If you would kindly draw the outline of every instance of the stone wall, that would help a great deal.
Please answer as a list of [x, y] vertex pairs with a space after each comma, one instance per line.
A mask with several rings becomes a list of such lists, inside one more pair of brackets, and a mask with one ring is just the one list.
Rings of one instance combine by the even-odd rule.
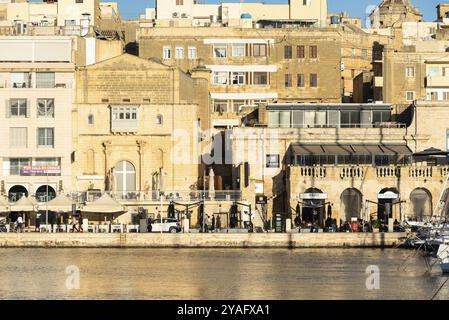
[[405, 234], [401, 233], [323, 233], [310, 234], [306, 233], [294, 234], [260, 234], [256, 233], [252, 234], [141, 234], [91, 234], [87, 233], [75, 234], [37, 234], [0, 234], [0, 247], [28, 247], [65, 248], [69, 247], [78, 248], [98, 247], [147, 248], [320, 248], [343, 247], [392, 247], [398, 245]]

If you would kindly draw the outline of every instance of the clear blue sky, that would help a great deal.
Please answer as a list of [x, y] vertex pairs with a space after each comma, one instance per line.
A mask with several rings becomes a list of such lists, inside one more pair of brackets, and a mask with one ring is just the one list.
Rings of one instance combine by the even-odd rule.
[[[382, 0], [328, 0], [329, 8], [329, 12], [339, 12], [344, 11], [348, 12], [351, 16], [364, 18], [367, 7], [371, 5], [378, 5]], [[138, 17], [145, 7], [154, 7], [154, 0], [116, 0], [119, 4], [121, 13], [123, 17], [129, 19]], [[435, 20], [436, 14], [436, 10], [435, 8], [437, 4], [447, 2], [443, 0], [412, 0], [412, 3], [419, 8], [424, 15], [424, 19], [427, 21]], [[268, 3], [287, 3], [287, 0], [245, 0], [245, 2], [260, 2], [262, 1]], [[214, 0], [203, 0], [207, 3], [217, 3], [222, 1]], [[228, 0], [224, 2], [239, 2], [239, 0]]]

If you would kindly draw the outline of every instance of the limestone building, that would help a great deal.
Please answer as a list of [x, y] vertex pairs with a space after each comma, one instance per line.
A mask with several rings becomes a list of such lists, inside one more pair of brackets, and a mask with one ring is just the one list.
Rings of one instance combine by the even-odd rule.
[[158, 202], [160, 193], [178, 195], [199, 189], [199, 177], [203, 175], [200, 162], [201, 150], [197, 150], [198, 135], [201, 125], [199, 121], [202, 110], [208, 105], [207, 80], [191, 77], [175, 67], [166, 66], [160, 63], [126, 54], [89, 66], [78, 68], [76, 79], [77, 85], [76, 98], [73, 110], [73, 189], [81, 193], [90, 192], [108, 192], [115, 198], [123, 201], [130, 200], [135, 206]]
[[403, 22], [417, 22], [422, 21], [422, 15], [418, 9], [412, 5], [411, 0], [382, 0], [381, 4], [370, 14], [371, 26], [374, 28], [400, 28]]
[[16, 201], [23, 195], [35, 196], [38, 202], [45, 202], [59, 193], [72, 191], [71, 149], [72, 143], [71, 116], [75, 82], [74, 76], [75, 70], [73, 42], [70, 37], [41, 36], [37, 37], [21, 36], [23, 37], [0, 37], [0, 121], [1, 149], [0, 158], [2, 171], [0, 173], [0, 193], [8, 195], [11, 201]]
[[205, 26], [219, 22], [226, 26], [233, 27], [240, 27], [244, 25], [272, 20], [289, 20], [306, 25], [326, 26], [327, 21], [327, 0], [289, 0], [287, 4], [269, 4], [261, 2], [255, 2], [249, 3], [245, 2], [235, 3], [225, 1], [219, 4], [205, 4], [195, 0], [156, 0], [155, 15], [157, 25], [164, 26]]

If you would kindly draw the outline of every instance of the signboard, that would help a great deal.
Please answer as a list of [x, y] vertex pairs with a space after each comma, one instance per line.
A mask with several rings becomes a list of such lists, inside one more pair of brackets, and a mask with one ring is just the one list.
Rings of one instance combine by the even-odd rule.
[[260, 195], [262, 196], [256, 196], [256, 204], [268, 204], [268, 200], [267, 196]]
[[301, 199], [304, 200], [325, 200], [328, 198], [328, 194], [326, 193], [302, 193], [300, 196]]
[[21, 168], [21, 175], [60, 175], [61, 173], [61, 167], [59, 166], [25, 166]]
[[387, 192], [380, 194], [378, 194], [378, 199], [389, 200], [395, 200], [400, 198], [400, 195], [391, 191], [387, 191]]

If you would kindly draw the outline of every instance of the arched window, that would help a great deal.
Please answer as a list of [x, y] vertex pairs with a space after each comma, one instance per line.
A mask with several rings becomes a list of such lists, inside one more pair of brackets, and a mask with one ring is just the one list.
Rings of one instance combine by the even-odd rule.
[[56, 197], [56, 192], [53, 187], [52, 187], [48, 185], [42, 185], [44, 186], [40, 186], [36, 191], [35, 197], [38, 202], [46, 202], [50, 201]]
[[127, 161], [120, 161], [115, 167], [115, 181], [116, 191], [130, 192], [136, 190], [136, 172], [135, 168], [133, 164]]
[[161, 125], [163, 124], [163, 116], [160, 114], [159, 113], [156, 117], [156, 124]]
[[94, 116], [91, 114], [89, 114], [88, 117], [88, 125], [93, 125], [94, 123]]

